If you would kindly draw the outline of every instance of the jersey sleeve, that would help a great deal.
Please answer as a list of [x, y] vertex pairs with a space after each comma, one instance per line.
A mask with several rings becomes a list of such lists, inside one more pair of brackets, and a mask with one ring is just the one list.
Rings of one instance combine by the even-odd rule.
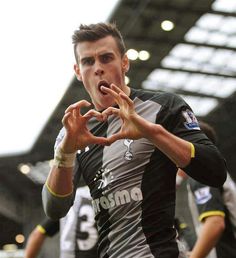
[[164, 104], [161, 112], [158, 118], [166, 129], [175, 135], [193, 144], [193, 153], [190, 164], [184, 168], [182, 168], [187, 174], [195, 179], [200, 182], [214, 187], [218, 187], [222, 186], [226, 179], [226, 172], [227, 172], [225, 160], [217, 148], [200, 129], [197, 119], [189, 105], [180, 97], [176, 95], [172, 94], [167, 94], [166, 98], [168, 99], [168, 102]]
[[201, 222], [206, 218], [210, 216], [220, 216], [224, 217], [225, 215], [225, 209], [222, 196], [221, 190], [218, 188], [210, 187], [200, 183], [192, 179], [189, 179], [190, 190], [192, 191], [196, 205], [198, 209], [199, 215], [199, 219]]
[[44, 220], [41, 224], [37, 225], [37, 229], [42, 233], [50, 237], [54, 236], [58, 231], [59, 233], [59, 221], [57, 220], [52, 220], [47, 218], [47, 219]]

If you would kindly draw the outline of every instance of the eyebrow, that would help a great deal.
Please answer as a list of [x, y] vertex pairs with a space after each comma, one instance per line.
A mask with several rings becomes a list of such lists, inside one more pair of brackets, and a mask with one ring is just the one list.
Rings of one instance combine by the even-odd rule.
[[95, 59], [91, 56], [86, 56], [88, 57], [84, 57], [80, 59], [80, 63], [81, 62], [91, 59]]
[[[100, 54], [97, 56], [102, 56], [109, 55], [107, 56], [112, 56], [116, 55], [112, 52], [104, 52]], [[81, 64], [82, 62], [90, 59], [94, 59], [94, 57], [92, 56], [86, 56], [80, 59]]]

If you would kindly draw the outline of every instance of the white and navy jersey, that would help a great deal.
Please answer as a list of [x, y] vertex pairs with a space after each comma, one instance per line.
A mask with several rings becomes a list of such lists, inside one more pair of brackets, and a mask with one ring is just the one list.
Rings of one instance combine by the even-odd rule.
[[70, 209], [67, 215], [60, 220], [60, 222], [57, 220], [46, 219], [40, 226], [44, 229], [46, 235], [51, 237], [55, 235], [60, 229], [60, 258], [97, 258], [97, 248], [98, 234], [97, 229], [95, 224], [93, 207], [92, 206], [90, 193], [88, 186], [77, 188], [75, 197], [73, 205]]
[[97, 229], [95, 224], [93, 207], [92, 206], [90, 193], [88, 188], [89, 187], [86, 186], [77, 188], [73, 206], [70, 209], [68, 213], [64, 218], [60, 219], [60, 258], [97, 258], [97, 248], [98, 234]]
[[[153, 257], [166, 258], [179, 257], [179, 251], [176, 240], [176, 231], [174, 227], [175, 199], [175, 183], [177, 168], [175, 164], [146, 138], [136, 140], [126, 139], [118, 140], [109, 146], [93, 145], [88, 146], [77, 155], [77, 169], [74, 180], [76, 186], [81, 175], [90, 189], [99, 234], [98, 253], [100, 258], [149, 258]], [[209, 182], [215, 185], [221, 184], [224, 173], [225, 165], [223, 159], [217, 149], [199, 129], [198, 122], [190, 108], [181, 98], [173, 94], [165, 93], [155, 93], [132, 89], [130, 97], [133, 100], [136, 112], [141, 116], [152, 123], [160, 124], [170, 132], [193, 143], [195, 148], [196, 158], [192, 159], [190, 164], [185, 168], [185, 172], [204, 182]], [[120, 130], [121, 122], [117, 116], [110, 116], [106, 122], [100, 122], [95, 119], [90, 120], [88, 126], [94, 135], [108, 137]], [[45, 200], [52, 197], [45, 186], [44, 191], [44, 203], [49, 204]], [[46, 212], [50, 212], [49, 205], [44, 205]], [[199, 171], [199, 167], [206, 172], [203, 176]], [[66, 205], [62, 204], [59, 208], [60, 210]], [[50, 210], [55, 213], [55, 207]], [[62, 138], [60, 134], [58, 139]]]
[[[198, 235], [201, 228], [200, 221], [203, 222], [205, 218], [216, 215], [224, 217], [226, 227], [215, 248], [207, 257], [210, 258], [216, 257], [219, 258], [236, 258], [236, 244], [235, 229], [234, 220], [231, 215], [232, 210], [235, 211], [235, 205], [236, 207], [235, 198], [235, 184], [232, 180], [228, 174], [226, 182], [222, 188], [215, 188], [204, 185], [191, 178], [188, 179], [188, 187], [190, 202], [191, 203], [190, 210], [193, 217], [194, 225]], [[229, 183], [234, 190], [233, 193], [229, 188]], [[196, 209], [192, 206], [195, 205]], [[226, 198], [226, 193], [227, 195], [227, 201]]]

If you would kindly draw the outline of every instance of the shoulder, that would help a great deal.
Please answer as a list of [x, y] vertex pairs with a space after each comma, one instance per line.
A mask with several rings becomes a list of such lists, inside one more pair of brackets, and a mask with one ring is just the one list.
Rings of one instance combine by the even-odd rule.
[[186, 103], [182, 97], [174, 93], [167, 92], [161, 91], [151, 91], [140, 89], [139, 90], [135, 89], [131, 89], [131, 94], [130, 98], [136, 103], [138, 102], [137, 99], [143, 103], [154, 103], [160, 106], [163, 112], [164, 109], [166, 111], [164, 112], [173, 113], [177, 113], [181, 110], [191, 110], [190, 106]]
[[182, 98], [178, 95], [174, 93], [161, 91], [153, 91], [142, 89], [135, 89], [131, 88], [131, 99], [133, 99], [136, 97], [141, 99], [145, 101], [147, 100], [151, 100], [160, 102], [164, 103], [173, 101], [180, 102], [184, 102], [183, 98]]

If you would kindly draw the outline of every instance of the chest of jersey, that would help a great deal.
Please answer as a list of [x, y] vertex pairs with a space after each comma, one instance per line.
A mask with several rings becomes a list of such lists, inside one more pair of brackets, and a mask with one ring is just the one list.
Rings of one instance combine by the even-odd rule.
[[[121, 202], [125, 202], [135, 198], [139, 200], [142, 200], [141, 188], [142, 180], [145, 168], [150, 161], [151, 157], [155, 150], [155, 147], [149, 140], [142, 138], [138, 140], [126, 139], [119, 140], [108, 146], [93, 145], [87, 147], [79, 156], [80, 169], [87, 184], [89, 185], [93, 199], [96, 200], [104, 196], [109, 200], [112, 192], [112, 199], [121, 199]], [[111, 116], [106, 123], [101, 123], [91, 119], [89, 126], [92, 133], [97, 136], [109, 137], [120, 130], [121, 124], [120, 119], [114, 116]], [[156, 119], [156, 116], [160, 109], [160, 105], [154, 102], [143, 102], [136, 98], [135, 103], [137, 112], [151, 122], [155, 123]], [[114, 201], [107, 201], [110, 203]]]

